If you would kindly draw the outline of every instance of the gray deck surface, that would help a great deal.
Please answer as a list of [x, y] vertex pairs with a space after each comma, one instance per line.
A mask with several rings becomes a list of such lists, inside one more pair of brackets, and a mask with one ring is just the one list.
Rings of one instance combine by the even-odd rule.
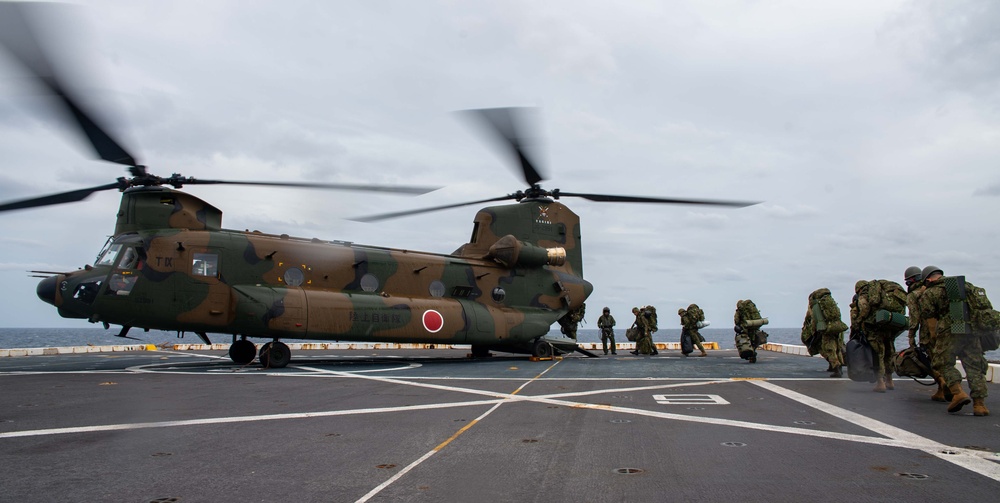
[[996, 501], [1000, 478], [1000, 400], [987, 401], [995, 416], [972, 417], [971, 404], [954, 416], [928, 398], [933, 388], [897, 378], [897, 389], [881, 395], [871, 392], [871, 384], [827, 377], [824, 360], [764, 352], [757, 364], [747, 364], [731, 350], [710, 351], [707, 358], [685, 358], [670, 350], [655, 357], [574, 357], [538, 362], [504, 354], [473, 362], [461, 350], [389, 350], [385, 351], [298, 351], [289, 367], [278, 370], [236, 366], [221, 352], [147, 352], [6, 358], [0, 361], [3, 407], [0, 411], [0, 501], [547, 501], [814, 501]]

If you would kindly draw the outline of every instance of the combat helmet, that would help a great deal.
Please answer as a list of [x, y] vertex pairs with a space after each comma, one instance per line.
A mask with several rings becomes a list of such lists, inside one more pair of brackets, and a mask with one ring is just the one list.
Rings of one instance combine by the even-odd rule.
[[603, 310], [604, 313], [609, 313], [610, 311], [609, 307], [604, 307]]
[[912, 282], [918, 281], [922, 278], [921, 273], [921, 269], [917, 266], [911, 266], [906, 268], [904, 272], [904, 280], [910, 282], [912, 279]]
[[943, 274], [943, 270], [937, 267], [938, 266], [929, 265], [922, 270], [921, 275], [921, 279], [927, 279], [931, 275], [935, 273], [935, 272]]
[[870, 283], [866, 280], [858, 280], [855, 285], [855, 292], [859, 292], [869, 284]]

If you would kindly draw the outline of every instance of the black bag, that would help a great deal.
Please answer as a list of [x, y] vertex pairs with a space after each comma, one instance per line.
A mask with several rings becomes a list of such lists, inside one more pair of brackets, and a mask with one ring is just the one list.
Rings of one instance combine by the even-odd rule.
[[915, 348], [907, 348], [897, 354], [894, 360], [897, 375], [901, 377], [924, 378], [931, 375], [932, 369], [930, 358], [922, 346], [918, 346]]
[[1000, 346], [1000, 334], [996, 331], [992, 331], [990, 332], [984, 333], [979, 336], [981, 345], [983, 351], [992, 351], [997, 350]]
[[682, 330], [681, 338], [680, 341], [682, 354], [687, 355], [693, 352], [694, 346], [692, 338], [690, 333], [686, 330]]
[[876, 382], [876, 377], [874, 367], [874, 352], [864, 335], [860, 333], [858, 335], [850, 339], [846, 345], [845, 363], [848, 367], [848, 376], [852, 381], [865, 382]]

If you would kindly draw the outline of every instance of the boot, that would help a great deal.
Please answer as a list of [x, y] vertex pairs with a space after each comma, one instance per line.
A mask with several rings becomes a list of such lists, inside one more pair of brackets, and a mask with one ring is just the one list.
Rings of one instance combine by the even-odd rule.
[[707, 352], [703, 349], [702, 349], [700, 354], [699, 357], [705, 357], [707, 356]]
[[894, 384], [892, 378], [892, 373], [888, 371], [885, 375], [885, 388], [888, 390], [894, 390]]
[[984, 402], [984, 398], [973, 398], [973, 406], [974, 416], [989, 416], [989, 411], [986, 407]]
[[948, 407], [948, 412], [952, 413], [960, 411], [962, 407], [968, 404], [973, 400], [962, 390], [961, 381], [948, 387], [953, 397], [953, 398]]
[[884, 377], [879, 376], [877, 380], [875, 388], [873, 388], [873, 392], [885, 393], [887, 388]]
[[951, 402], [946, 396], [946, 386], [942, 378], [939, 377], [936, 379], [938, 387], [937, 391], [930, 397], [931, 400], [939, 402]]
[[830, 377], [835, 378], [841, 378], [842, 376], [842, 367], [838, 365], [839, 366], [835, 366], [833, 371], [830, 376]]

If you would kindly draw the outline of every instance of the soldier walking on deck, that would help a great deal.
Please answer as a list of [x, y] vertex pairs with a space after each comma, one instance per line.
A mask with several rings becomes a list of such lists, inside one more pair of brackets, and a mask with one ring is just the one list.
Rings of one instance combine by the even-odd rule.
[[[952, 395], [952, 399], [948, 406], [948, 412], [957, 412], [972, 400], [974, 416], [988, 416], [989, 412], [985, 405], [985, 398], [989, 395], [985, 377], [987, 365], [979, 337], [972, 335], [960, 335], [952, 333], [952, 320], [950, 306], [953, 301], [964, 301], [964, 299], [951, 299], [945, 284], [945, 278], [941, 269], [934, 266], [926, 266], [921, 273], [926, 288], [919, 298], [919, 307], [921, 335], [926, 331], [935, 339], [936, 350], [932, 362], [933, 367], [944, 379], [945, 383]], [[965, 393], [961, 386], [962, 376], [955, 367], [956, 356], [962, 363], [971, 391], [971, 396]]]
[[[692, 344], [700, 350], [700, 354], [697, 356], [703, 357], [708, 356], [702, 344], [703, 338], [698, 331], [699, 325], [705, 321], [705, 316], [703, 310], [696, 304], [691, 303], [687, 309], [679, 312], [682, 329], [682, 340], [685, 335], [690, 336]], [[688, 353], [683, 353], [685, 357]]]
[[842, 321], [840, 309], [827, 288], [822, 288], [810, 293], [808, 300], [808, 306], [801, 333], [801, 338], [807, 347], [810, 355], [821, 354], [829, 363], [829, 369], [833, 369], [830, 377], [838, 378], [842, 377], [843, 355], [843, 332], [848, 330], [847, 325]]
[[655, 308], [646, 305], [643, 309], [633, 308], [633, 313], [636, 317], [635, 325], [639, 332], [636, 338], [636, 350], [632, 354], [653, 355], [658, 353], [652, 342], [652, 332], [657, 331], [655, 313]]
[[[916, 348], [919, 334], [919, 344], [927, 354], [932, 363], [934, 360], [934, 354], [939, 350], [935, 340], [928, 330], [921, 329], [920, 323], [919, 298], [926, 288], [922, 279], [921, 269], [916, 266], [910, 266], [904, 272], [904, 280], [907, 287], [907, 306], [909, 322], [908, 337], [909, 348]], [[937, 383], [937, 390], [930, 398], [935, 401], [942, 402], [948, 402], [952, 401], [952, 396], [946, 385], [943, 377], [936, 371], [932, 369], [931, 373]]]
[[611, 354], [616, 356], [616, 345], [613, 328], [616, 323], [614, 317], [610, 314], [610, 310], [608, 307], [604, 307], [602, 316], [598, 319], [597, 324], [598, 327], [601, 331], [601, 337], [604, 355], [608, 354], [608, 343], [610, 339]]
[[756, 348], [766, 342], [767, 334], [759, 328], [769, 321], [762, 317], [758, 309], [751, 299], [737, 301], [734, 319], [735, 343], [741, 358], [747, 360], [751, 363], [755, 363], [757, 359]]
[[883, 392], [894, 389], [892, 378], [895, 356], [894, 340], [908, 325], [902, 321], [906, 308], [906, 294], [900, 285], [890, 280], [877, 280], [868, 281], [860, 280], [855, 284], [855, 296], [851, 306], [851, 329], [860, 331], [867, 341], [873, 352], [873, 368], [876, 378], [875, 392]]

